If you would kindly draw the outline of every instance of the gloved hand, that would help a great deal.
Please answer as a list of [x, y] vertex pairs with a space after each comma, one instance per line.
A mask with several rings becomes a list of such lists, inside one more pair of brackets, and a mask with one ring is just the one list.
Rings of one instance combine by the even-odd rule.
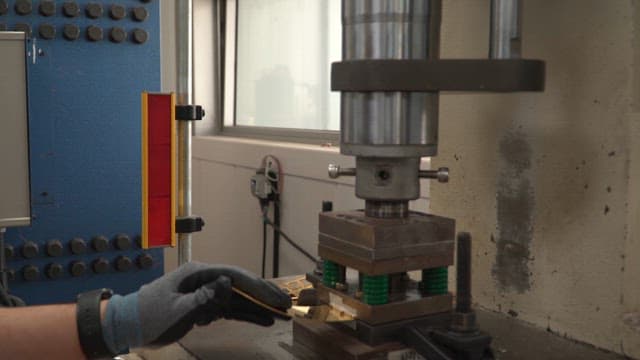
[[276, 286], [238, 267], [190, 262], [172, 272], [144, 286], [137, 292], [124, 296], [115, 295], [108, 302], [105, 315], [102, 321], [103, 335], [106, 344], [113, 353], [126, 353], [131, 348], [146, 345], [164, 345], [177, 341], [192, 329], [194, 325], [205, 325], [221, 317], [252, 322], [267, 327], [274, 323], [273, 313], [232, 292], [232, 286], [248, 294], [259, 301], [278, 309], [287, 309], [291, 307], [290, 297]]

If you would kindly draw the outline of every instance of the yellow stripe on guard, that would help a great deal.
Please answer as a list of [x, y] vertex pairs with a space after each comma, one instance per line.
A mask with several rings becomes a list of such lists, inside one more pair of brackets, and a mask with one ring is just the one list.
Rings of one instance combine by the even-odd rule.
[[[172, 122], [171, 127], [171, 218], [176, 220], [176, 160], [177, 162], [176, 153], [176, 142], [177, 138], [176, 133], [176, 123], [175, 111], [176, 95], [172, 91], [171, 96], [171, 118]], [[172, 221], [171, 226], [171, 246], [174, 247], [176, 246], [176, 240], [175, 221]]]
[[141, 233], [142, 241], [142, 248], [147, 249], [149, 248], [148, 243], [148, 211], [149, 207], [148, 200], [148, 144], [148, 92], [143, 92], [141, 97], [142, 103], [142, 178], [142, 235]]

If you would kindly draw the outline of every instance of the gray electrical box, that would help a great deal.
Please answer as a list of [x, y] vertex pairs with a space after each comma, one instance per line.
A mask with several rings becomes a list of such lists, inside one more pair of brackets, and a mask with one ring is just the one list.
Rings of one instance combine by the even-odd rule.
[[25, 35], [21, 32], [0, 32], [0, 228], [30, 225], [31, 219], [28, 126], [28, 110], [27, 95], [26, 50]]

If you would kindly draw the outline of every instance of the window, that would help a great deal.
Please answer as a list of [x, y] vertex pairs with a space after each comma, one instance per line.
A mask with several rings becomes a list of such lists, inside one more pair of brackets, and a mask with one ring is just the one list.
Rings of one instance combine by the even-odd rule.
[[223, 133], [253, 135], [268, 135], [280, 137], [298, 137], [331, 141], [337, 139], [335, 131], [339, 130], [340, 94], [330, 92], [330, 63], [341, 59], [341, 45], [340, 0], [227, 0], [226, 20], [224, 106], [224, 124]]

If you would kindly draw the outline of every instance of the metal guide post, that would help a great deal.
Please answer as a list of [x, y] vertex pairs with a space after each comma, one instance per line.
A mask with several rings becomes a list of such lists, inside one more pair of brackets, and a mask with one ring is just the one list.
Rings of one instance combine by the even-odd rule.
[[[177, 100], [178, 105], [187, 105], [193, 103], [193, 0], [181, 0], [176, 2], [176, 32]], [[192, 201], [192, 138], [193, 126], [191, 121], [178, 121], [178, 128], [178, 196], [178, 217], [191, 217]], [[191, 243], [192, 237], [190, 233], [178, 233], [178, 265], [191, 261]]]
[[521, 4], [520, 0], [491, 0], [491, 23], [490, 46], [490, 59], [516, 59], [521, 57]]

